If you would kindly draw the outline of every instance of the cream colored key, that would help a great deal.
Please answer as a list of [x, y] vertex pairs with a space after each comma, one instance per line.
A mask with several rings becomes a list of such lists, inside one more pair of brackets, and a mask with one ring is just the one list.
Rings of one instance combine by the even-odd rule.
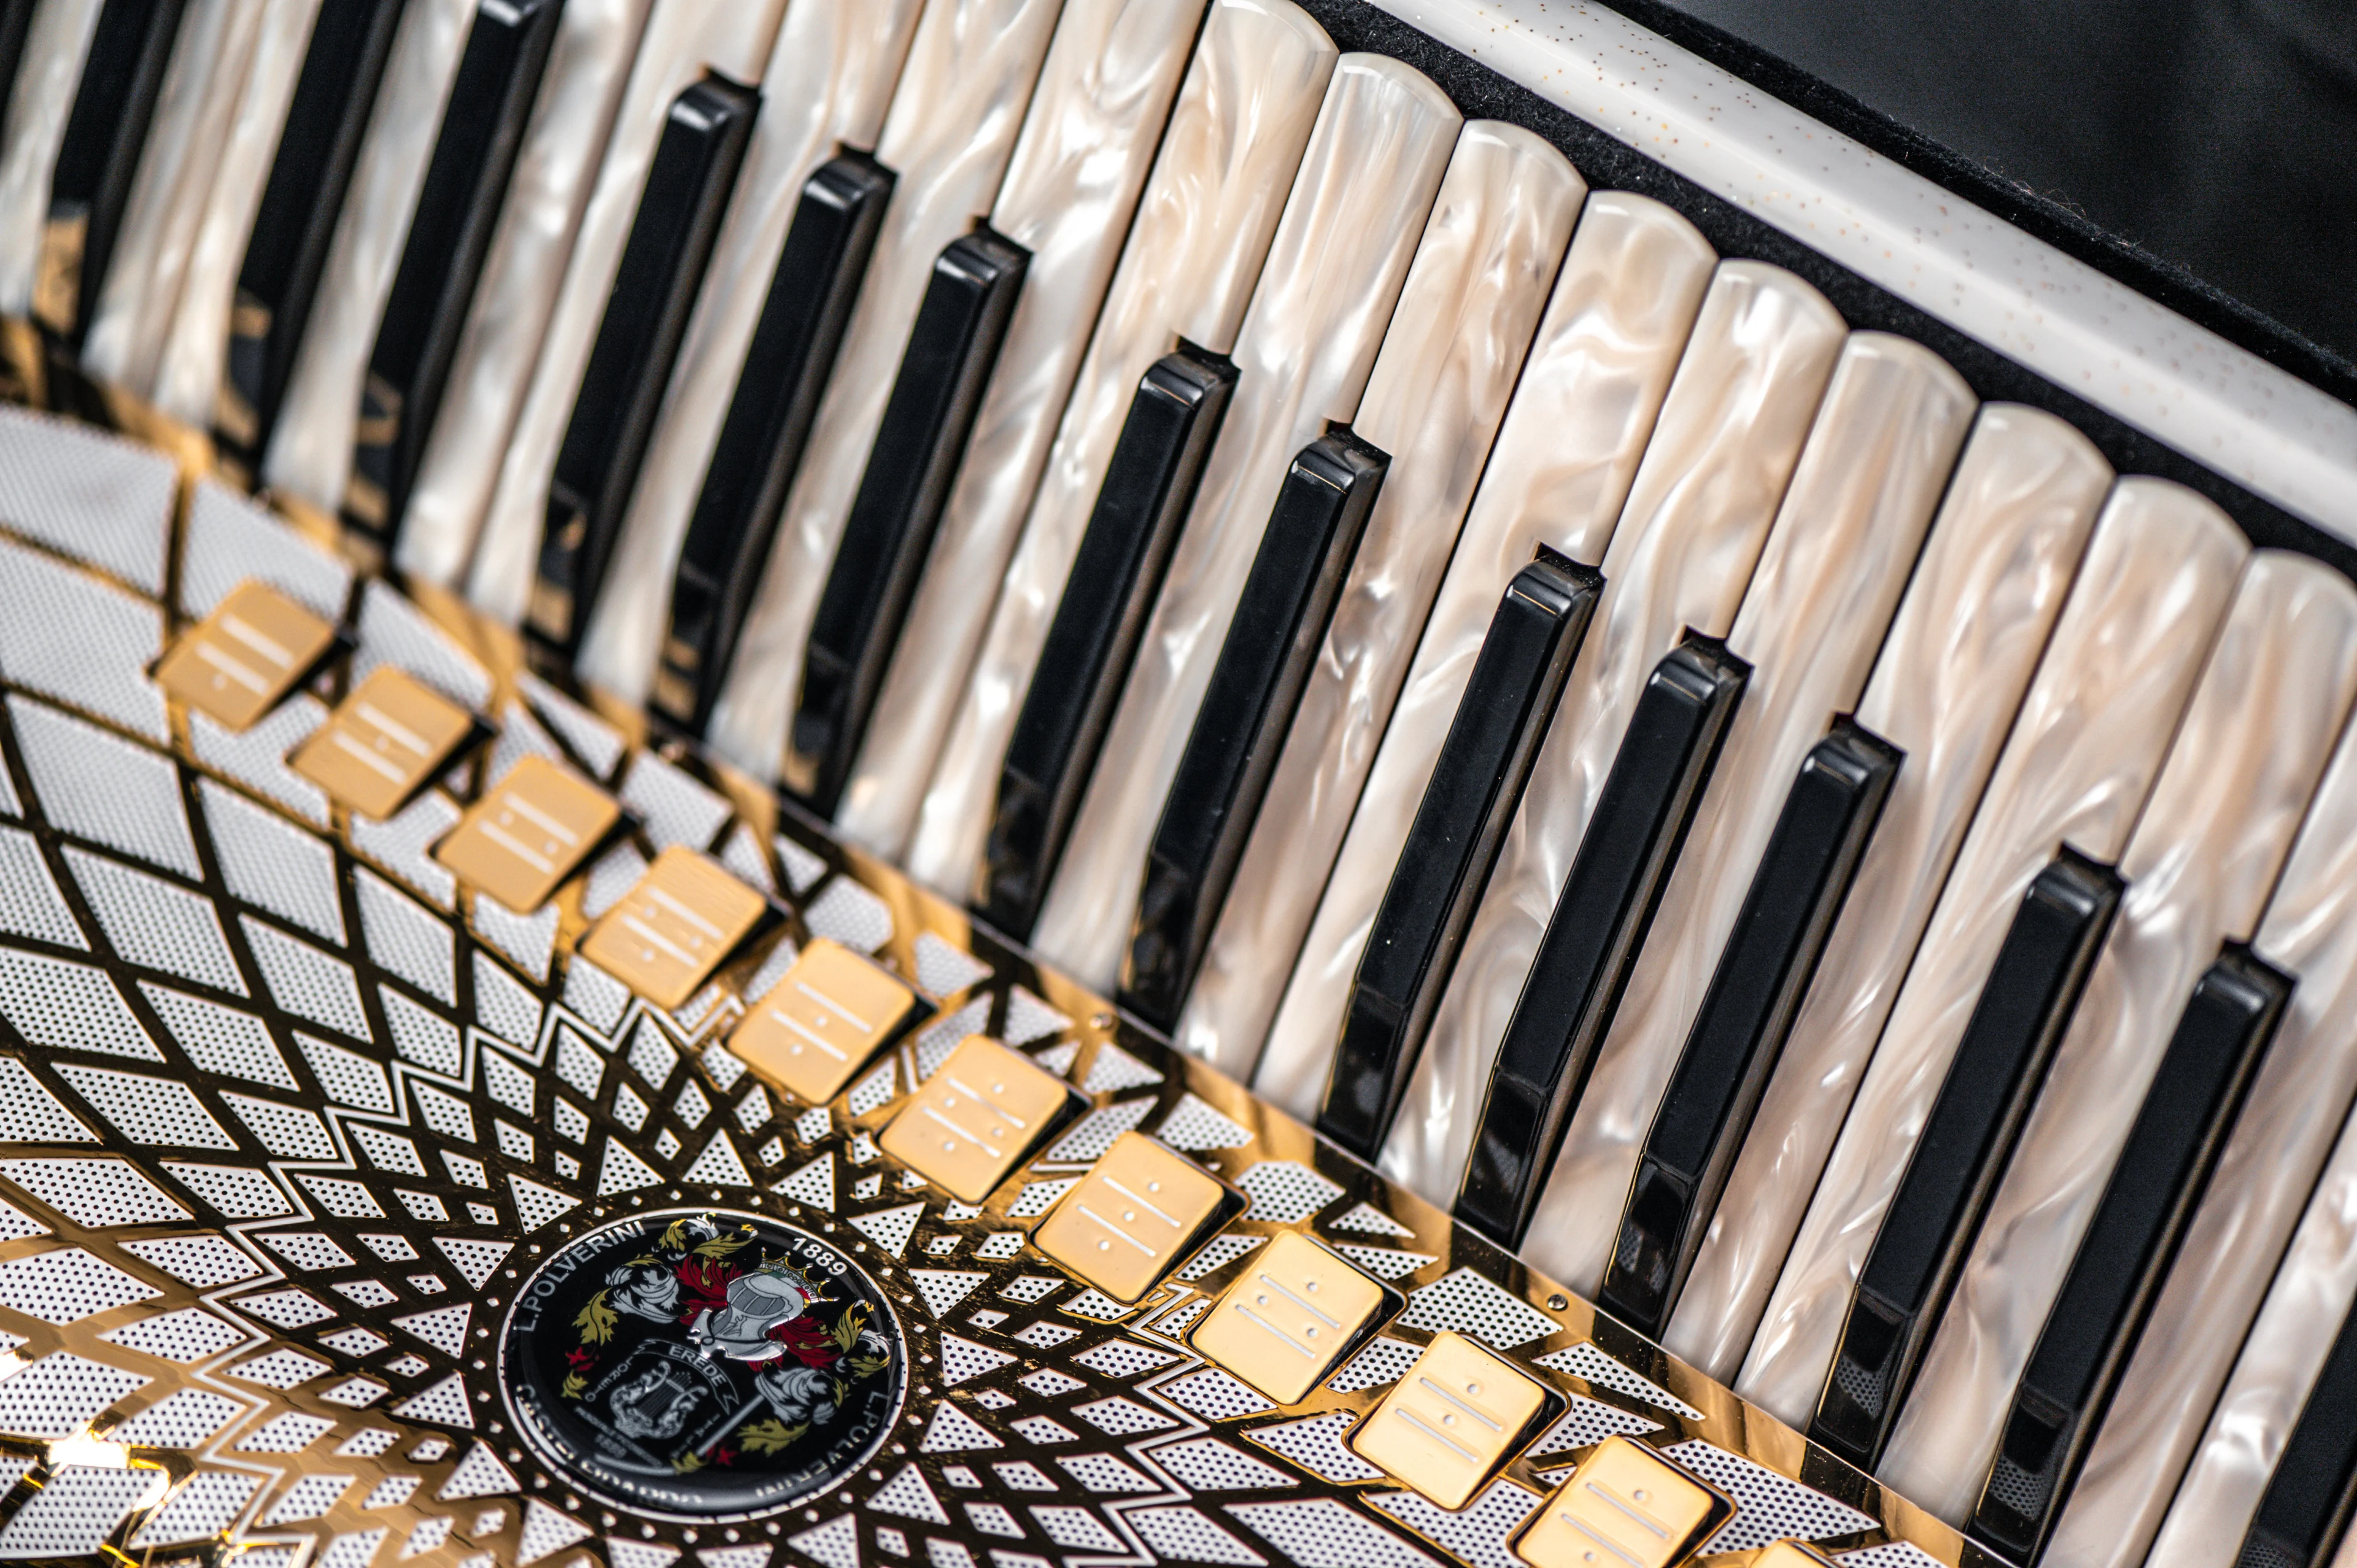
[[1196, 1349], [1281, 1404], [1297, 1403], [1329, 1372], [1357, 1335], [1383, 1307], [1385, 1293], [1375, 1282], [1303, 1233], [1288, 1231], [1275, 1236], [1212, 1308], [1191, 1336]]
[[1322, 29], [1290, 0], [1218, 0], [1209, 15], [1100, 317], [1081, 366], [973, 669], [962, 690], [920, 810], [906, 864], [916, 877], [963, 900], [974, 883], [1009, 738], [1141, 377], [1181, 338], [1219, 354], [1231, 351], [1339, 52]]
[[1731, 651], [1752, 668], [1660, 903], [1535, 1208], [1524, 1258], [1577, 1290], [1593, 1290], [1604, 1273], [1646, 1134], [1783, 806], [1785, 785], [1838, 715], [1853, 711], [1898, 606], [1976, 407], [1971, 389], [1950, 366], [1919, 343], [1866, 331], [1849, 338], [1727, 640]]
[[1222, 1205], [1226, 1190], [1200, 1167], [1153, 1139], [1134, 1132], [1122, 1134], [1073, 1189], [1066, 1193], [1032, 1234], [1035, 1246], [1103, 1293], [1124, 1304], [1138, 1301], [1188, 1252]]
[[54, 169], [102, 6], [102, 0], [49, 0], [37, 7], [22, 46], [20, 74], [7, 105], [4, 152], [0, 152], [0, 314], [26, 317], [31, 306]]
[[[466, 591], [478, 608], [511, 625], [521, 619], [533, 585], [546, 515], [549, 485], [672, 102], [708, 70], [758, 87], [780, 22], [781, 0], [656, 0], [640, 33], [619, 110], [610, 111], [610, 130], [554, 295], [523, 302], [546, 323], [530, 356], [507, 362], [522, 389], [468, 386], [464, 404], [447, 404], [437, 421], [437, 437], [452, 446], [447, 457], [428, 447], [423, 480], [438, 493], [436, 532], [473, 514], [481, 520]], [[454, 406], [486, 420], [477, 433], [454, 427]], [[453, 371], [454, 385], [467, 368], [464, 359]]]
[[[1673, 1568], [1689, 1559], [1735, 1510], [1728, 1497], [1656, 1451], [1620, 1435], [1600, 1442], [1511, 1542], [1513, 1553], [1535, 1568]], [[1825, 1561], [1812, 1552], [1777, 1557], [1781, 1543], [1754, 1560], [1751, 1568], [1806, 1568]]]
[[233, 732], [242, 732], [276, 705], [334, 643], [334, 625], [267, 584], [249, 579], [231, 590], [204, 621], [183, 635], [160, 660], [154, 677], [167, 693]]
[[677, 845], [663, 851], [632, 890], [591, 929], [580, 947], [582, 954], [665, 1010], [680, 1007], [752, 929], [767, 907], [764, 897], [701, 853]]
[[396, 553], [396, 564], [414, 578], [451, 587], [464, 575], [563, 280], [565, 263], [586, 212], [632, 67], [644, 37], [651, 0], [567, 0], [537, 100], [448, 375], [441, 409], [423, 455]]
[[807, 180], [843, 148], [874, 147], [921, 8], [921, 0], [799, 0], [788, 7], [761, 81], [762, 105], [630, 505], [601, 600], [593, 611], [576, 663], [581, 676], [635, 703], [647, 699], [667, 618], [681, 546]]
[[[262, 471], [271, 485], [332, 514], [343, 499], [363, 378], [414, 209], [439, 131], [442, 113], [476, 8], [471, 0], [418, 0], [404, 8], [331, 242]], [[235, 418], [229, 406], [213, 409], [215, 422], [227, 427]]]
[[445, 765], [473, 729], [471, 714], [395, 666], [381, 665], [344, 699], [325, 725], [296, 749], [289, 762], [295, 771], [324, 789], [336, 802], [372, 821], [385, 821]]
[[1335, 421], [1353, 418], [1462, 123], [1455, 107], [1427, 78], [1391, 58], [1351, 53], [1340, 60], [1234, 351], [1238, 385], [1103, 744], [1101, 757], [1119, 763], [1096, 768], [1035, 931], [1032, 946], [1082, 983], [1110, 992], [1125, 950], [1151, 839], [1254, 555], [1294, 457]]
[[1674, 1354], [1722, 1380], [1738, 1369], [1776, 1275], [1981, 798], [2072, 581], [2113, 472], [2088, 440], [2056, 416], [2014, 404], [1984, 409], [1855, 717], [1905, 756], [1732, 1172], [1663, 1342]]
[[986, 214], [1000, 185], [1064, 0], [927, 0], [876, 149], [877, 159], [898, 176], [798, 473], [789, 491], [772, 550], [708, 731], [715, 749], [759, 778], [775, 779], [784, 759], [786, 725], [798, 699], [811, 626], [936, 262], [944, 249]]
[[1791, 1423], [1804, 1427], [1815, 1410], [1854, 1285], [2025, 891], [2063, 844], [2106, 865], [2117, 861], [2164, 760], [2250, 546], [2223, 514], [2191, 492], [2159, 479], [2128, 478], [2113, 487], [2072, 591], [1865, 1073], [1749, 1344], [1736, 1388]]
[[1568, 245], [1587, 188], [1566, 159], [1538, 136], [1496, 121], [1472, 121], [1462, 130], [1352, 429], [1392, 458], [1305, 685], [1200, 970], [1173, 1037], [1181, 1048], [1237, 1074], [1248, 1069], [1293, 964], [1426, 623]]
[[[1600, 566], [1607, 584], [1437, 1015], [1383, 1157], [1386, 1174], [1443, 1205], [1454, 1199], [1491, 1065], [1543, 931], [1651, 671], [1692, 629], [1723, 637], [1735, 617], [1846, 333], [1835, 309], [1802, 278], [1756, 262], [1718, 264]], [[1288, 986], [1254, 1082], [1263, 1096], [1300, 1115], [1314, 1116], [1327, 1080], [1347, 989], [1391, 867], [1388, 859], [1380, 875], [1351, 882], [1365, 902], [1356, 915], [1339, 908]], [[1485, 628], [1494, 593], [1480, 611]]]
[[458, 827], [436, 848], [436, 858], [470, 888], [488, 895], [515, 913], [530, 914], [539, 909], [596, 848], [620, 818], [620, 808], [612, 799], [554, 761], [529, 755], [518, 762], [463, 818]]
[[820, 938], [804, 949], [774, 989], [755, 1004], [730, 1036], [728, 1048], [750, 1066], [811, 1105], [824, 1104], [841, 1091], [909, 1013], [915, 1000], [913, 992], [879, 968], [831, 940]]
[[2119, 868], [2126, 886], [2116, 918], [1964, 1264], [1878, 1473], [1889, 1485], [1944, 1518], [1964, 1517], [2001, 1436], [2009, 1402], [2193, 984], [2226, 940], [2249, 940], [2357, 691], [2357, 590], [2330, 566], [2280, 551], [2259, 551], [2246, 566], [2224, 626]]
[[969, 1036], [887, 1126], [880, 1139], [883, 1151], [965, 1203], [979, 1205], [1041, 1139], [1070, 1092], [1065, 1084], [1024, 1057], [986, 1036]]
[[1469, 1338], [1443, 1332], [1349, 1436], [1350, 1445], [1360, 1455], [1438, 1506], [1452, 1510], [1462, 1508], [1514, 1450], [1546, 1402], [1542, 1386]]

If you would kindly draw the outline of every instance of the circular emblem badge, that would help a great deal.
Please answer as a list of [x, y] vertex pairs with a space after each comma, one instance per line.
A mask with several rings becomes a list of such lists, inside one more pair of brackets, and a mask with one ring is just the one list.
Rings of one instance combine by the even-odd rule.
[[739, 1518], [785, 1507], [856, 1473], [888, 1437], [907, 1390], [907, 1352], [899, 1323], [876, 1283], [829, 1243], [771, 1219], [731, 1212], [687, 1211], [635, 1216], [585, 1235], [546, 1261], [522, 1288], [505, 1321], [500, 1348], [500, 1380], [516, 1423], [535, 1453], [574, 1484], [616, 1506], [685, 1520]]

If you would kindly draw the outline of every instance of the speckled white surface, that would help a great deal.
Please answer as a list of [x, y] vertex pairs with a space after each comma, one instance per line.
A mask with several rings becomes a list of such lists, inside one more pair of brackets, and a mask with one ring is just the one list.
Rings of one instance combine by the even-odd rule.
[[[1607, 585], [1421, 1056], [1383, 1156], [1384, 1171], [1440, 1205], [1453, 1201], [1500, 1040], [1646, 679], [1689, 628], [1723, 637], [1734, 618], [1846, 334], [1840, 317], [1814, 289], [1790, 273], [1752, 262], [1729, 262], [1717, 267], [1601, 566]], [[1279, 1010], [1254, 1082], [1260, 1093], [1301, 1116], [1314, 1116], [1327, 1079], [1351, 972], [1342, 967], [1296, 976]]]
[[1834, 1353], [1851, 1294], [2023, 894], [2064, 843], [2105, 865], [2117, 861], [2165, 757], [2250, 547], [2222, 512], [2194, 493], [2165, 481], [2130, 478], [2114, 487], [2061, 618], [1840, 1132], [1735, 1382], [1740, 1392], [1799, 1428], [1810, 1421]]
[[1984, 408], [1856, 715], [1861, 725], [1901, 749], [1904, 759], [1758, 1110], [1663, 1339], [1672, 1351], [1725, 1380], [1736, 1372], [1871, 1050], [1884, 1024], [2074, 577], [2113, 471], [2089, 442], [2065, 422], [2040, 411], [2003, 404]]
[[1988, 214], [1590, 0], [1373, 0], [1378, 5], [1563, 107], [1893, 293], [2043, 374], [2061, 387], [2345, 539], [2357, 540], [2357, 412]]
[[1002, 180], [1063, 0], [928, 0], [879, 142], [877, 157], [899, 176], [832, 378], [814, 420], [802, 467], [787, 496], [772, 552], [710, 723], [709, 740], [716, 750], [759, 779], [774, 779], [781, 767], [788, 724], [799, 694], [809, 629], [939, 252], [988, 212]]
[[1034, 947], [1085, 983], [1111, 992], [1126, 947], [1148, 846], [1250, 565], [1293, 457], [1334, 422], [1353, 418], [1460, 125], [1458, 111], [1432, 82], [1387, 57], [1356, 54], [1341, 57], [1236, 345], [1239, 385], [1102, 750], [1119, 764], [1098, 768], [1035, 932]]
[[904, 854], [954, 705], [962, 693], [1022, 528], [1205, 13], [1205, 0], [1068, 0], [991, 219], [993, 229], [1031, 252], [1028, 273], [985, 396], [835, 821], [843, 836], [895, 861]]
[[[2343, 739], [2310, 807], [2253, 944], [2258, 956], [2297, 981], [2282, 1022], [2264, 1058], [2043, 1560], [2056, 1568], [2137, 1568], [2177, 1486], [2357, 1091], [2357, 730]], [[2321, 1317], [2301, 1327], [2302, 1337], [2324, 1340]]]
[[[1351, 822], [1285, 985], [1233, 1069], [1241, 1076], [1269, 1062], [1264, 1093], [1285, 1080], [1298, 1114], [1312, 1115], [1324, 1078], [1340, 998], [1350, 981], [1506, 585], [1544, 543], [1590, 567], [1602, 561], [1717, 261], [1706, 242], [1681, 214], [1646, 197], [1603, 191], [1590, 197], [1451, 562]], [[1265, 1049], [1280, 1004], [1292, 1013], [1284, 1050]], [[1312, 999], [1334, 999], [1320, 1014]]]
[[[717, 7], [701, 0], [660, 0], [651, 14], [584, 212], [512, 426], [503, 444], [467, 585], [468, 596], [483, 611], [512, 624], [522, 617], [534, 575], [555, 458], [570, 418], [672, 102], [709, 69], [757, 86], [777, 32], [784, 0], [745, 0]], [[446, 404], [436, 428], [448, 427], [455, 412]]]
[[155, 377], [224, 146], [231, 135], [267, 6], [253, 0], [199, 0], [186, 10], [133, 187], [124, 223], [83, 349], [83, 367], [144, 397], [152, 397]]
[[952, 897], [965, 897], [982, 854], [1005, 751], [1121, 429], [1143, 374], [1182, 337], [1220, 353], [1232, 349], [1339, 54], [1325, 33], [1289, 0], [1219, 0], [1208, 16], [1089, 349], [1079, 371], [980, 649], [959, 698], [919, 811], [906, 865], [913, 875]]
[[531, 385], [531, 374], [650, 15], [650, 0], [568, 0], [464, 329], [450, 367], [436, 423], [423, 452], [395, 554], [400, 567], [440, 586], [455, 585], [467, 572], [510, 435]]
[[339, 504], [349, 470], [361, 386], [387, 293], [391, 287], [474, 9], [469, 0], [423, 0], [404, 9], [384, 71], [263, 466], [267, 483], [331, 512]]
[[922, 0], [802, 0], [789, 6], [761, 81], [763, 99], [742, 168], [648, 447], [599, 602], [594, 607], [576, 666], [584, 676], [633, 704], [645, 701], [668, 617], [679, 552], [806, 180], [843, 145], [872, 149], [894, 91]]
[[1857, 705], [1977, 405], [1968, 387], [1943, 360], [1910, 339], [1857, 332], [1846, 346], [1727, 642], [1752, 671], [1655, 916], [1534, 1214], [1524, 1257], [1578, 1291], [1592, 1291], [1601, 1279], [1645, 1137], [1801, 763], [1838, 716]]
[[1903, 1495], [1953, 1524], [1965, 1519], [1985, 1477], [2016, 1387], [2191, 987], [2225, 940], [2250, 936], [2357, 689], [2357, 589], [2336, 572], [2303, 556], [2261, 551], [2247, 564], [2233, 608], [2120, 868], [2128, 885], [2118, 917], [1964, 1266], [1878, 1474]]
[[1174, 1041], [1232, 1074], [1248, 1077], [1387, 723], [1562, 262], [1587, 188], [1561, 154], [1528, 132], [1495, 122], [1471, 122], [1461, 134], [1353, 428], [1393, 459], [1323, 639]]
[[27, 31], [19, 79], [10, 95], [5, 122], [5, 150], [0, 150], [0, 311], [21, 317], [28, 311], [35, 282], [53, 170], [102, 0], [42, 0]]
[[230, 132], [215, 163], [174, 310], [164, 335], [149, 394], [161, 413], [199, 427], [210, 421], [221, 378], [236, 280], [320, 0], [264, 0]]

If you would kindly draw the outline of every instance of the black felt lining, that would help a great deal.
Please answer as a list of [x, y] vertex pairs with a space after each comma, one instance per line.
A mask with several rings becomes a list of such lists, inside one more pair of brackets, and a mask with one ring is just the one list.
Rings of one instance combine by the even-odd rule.
[[[1517, 124], [1547, 139], [1567, 156], [1594, 189], [1626, 189], [1663, 201], [1692, 220], [1724, 258], [1760, 260], [1790, 270], [1819, 288], [1854, 328], [1889, 331], [1913, 338], [1943, 355], [1984, 400], [2024, 403], [2056, 413], [2084, 432], [2122, 475], [2148, 474], [2182, 483], [2220, 505], [2257, 546], [2293, 550], [2320, 559], [2357, 580], [2357, 549], [2084, 401], [2041, 375], [1834, 262], [1749, 212], [1712, 194], [1576, 116], [1363, 0], [1297, 0], [1345, 51], [1380, 52], [1415, 66], [1442, 88], [1468, 118], [1496, 119]], [[1846, 104], [1850, 114], [1879, 123], [1913, 150], [1907, 156], [1848, 124], [1838, 128], [1952, 189], [1957, 188], [1922, 162], [1932, 157], [1995, 184], [1985, 173], [1828, 88], [1779, 64], [1777, 72], [1810, 86], [1806, 102], [1760, 82], [1764, 90], [1831, 124], [1822, 106]], [[2142, 256], [2143, 274], [2116, 260], [2141, 256], [2073, 219], [2100, 242], [2092, 255], [2040, 234], [2126, 285], [2197, 320], [2183, 300], [2145, 280], [2175, 271]], [[1611, 0], [1613, 7], [1658, 30], [1654, 0]], [[2207, 293], [2287, 344], [2302, 343], [2264, 318], [2208, 289]], [[2253, 349], [2293, 373], [2303, 373], [2276, 355]], [[1975, 191], [1958, 190], [1976, 205], [1995, 208]], [[2207, 289], [2182, 274], [2176, 288]], [[1767, 58], [1730, 39], [1727, 43], [1761, 61]], [[2018, 203], [2046, 205], [2016, 190]], [[2202, 324], [2233, 338], [2214, 321]]]

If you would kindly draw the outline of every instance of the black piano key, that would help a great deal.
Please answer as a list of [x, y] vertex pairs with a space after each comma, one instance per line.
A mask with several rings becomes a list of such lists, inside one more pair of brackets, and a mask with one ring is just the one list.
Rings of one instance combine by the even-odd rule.
[[1601, 1305], [1648, 1337], [1660, 1338], [1732, 1167], [1904, 757], [1898, 749], [1846, 718], [1808, 755], [1790, 792], [1647, 1138], [1598, 1299]]
[[94, 315], [186, 6], [186, 0], [107, 0], [99, 13], [55, 162], [33, 300], [34, 319], [67, 350], [77, 353]]
[[1227, 631], [1152, 840], [1117, 994], [1118, 1003], [1149, 1024], [1166, 1030], [1175, 1024], [1212, 932], [1357, 547], [1389, 467], [1389, 456], [1339, 428], [1302, 449], [1290, 467]]
[[1985, 1545], [2027, 1565], [2038, 1560], [2087, 1452], [2290, 993], [2293, 983], [2244, 950], [2231, 947], [2195, 984], [2018, 1385], [1997, 1452], [1967, 1531]]
[[832, 817], [854, 764], [1018, 297], [1030, 256], [1028, 251], [984, 228], [955, 241], [937, 259], [813, 618], [781, 776], [787, 789], [821, 815]]
[[683, 539], [650, 707], [691, 734], [700, 735], [707, 723], [769, 556], [780, 516], [857, 296], [894, 185], [894, 175], [866, 154], [847, 150], [821, 167], [805, 182]]
[[2271, 1475], [2234, 1563], [2234, 1568], [2328, 1568], [2336, 1556], [2357, 1506], [2357, 1311], [2342, 1323]]
[[1360, 959], [1318, 1123], [1320, 1133], [1371, 1161], [1397, 1108], [1515, 811], [1601, 591], [1601, 576], [1552, 552], [1544, 552], [1509, 585], [1492, 618]]
[[710, 73], [680, 93], [670, 106], [552, 474], [535, 582], [530, 596], [524, 628], [543, 646], [567, 659], [576, 650], [610, 561], [662, 402], [741, 166], [760, 102], [759, 91]]
[[439, 404], [554, 42], [564, 0], [482, 0], [472, 23], [371, 351], [342, 511], [346, 524], [390, 553]]
[[2032, 881], [2007, 932], [1903, 1177], [1867, 1255], [1809, 1436], [1866, 1472], [1876, 1468], [1963, 1262], [2116, 913], [2124, 887], [2115, 873], [2066, 848]]
[[1132, 403], [1012, 733], [1002, 769], [974, 900], [981, 913], [1006, 934], [1027, 940], [1055, 874], [1169, 560], [1237, 383], [1235, 366], [1226, 358], [1184, 344], [1147, 371]]
[[257, 473], [286, 391], [406, 0], [339, 0], [318, 12], [241, 265], [223, 379], [215, 411], [215, 440], [226, 467], [250, 481]]
[[[1558, 1150], [1716, 761], [1749, 670], [1717, 641], [1691, 635], [1650, 674], [1542, 940], [1504, 1037], [1479, 1117], [1454, 1212], [1457, 1218], [1511, 1250], [1519, 1248], [1544, 1177]], [[1361, 1125], [1368, 1151], [1379, 1146], [1387, 1125]], [[1345, 1015], [1344, 1041], [1357, 1029], [1383, 1025]]]

